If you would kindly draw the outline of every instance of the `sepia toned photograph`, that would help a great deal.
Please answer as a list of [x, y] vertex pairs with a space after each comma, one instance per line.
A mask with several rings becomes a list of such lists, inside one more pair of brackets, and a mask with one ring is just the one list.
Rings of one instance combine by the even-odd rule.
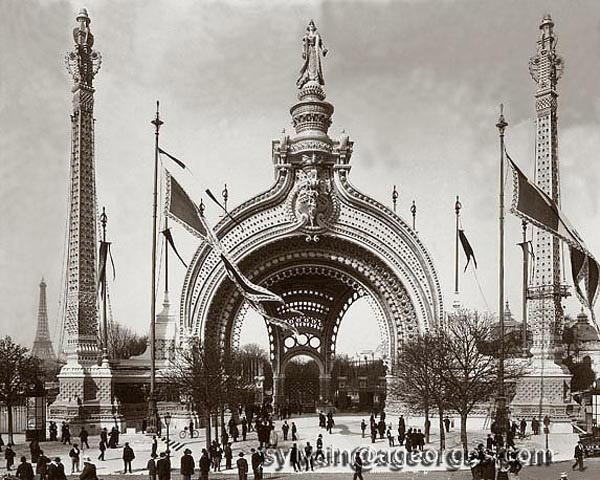
[[267, 479], [592, 480], [600, 477], [600, 333], [597, 304], [600, 277], [600, 3], [591, 0], [115, 0], [0, 0], [0, 199], [3, 209], [0, 231], [0, 479], [9, 480], [148, 480]]

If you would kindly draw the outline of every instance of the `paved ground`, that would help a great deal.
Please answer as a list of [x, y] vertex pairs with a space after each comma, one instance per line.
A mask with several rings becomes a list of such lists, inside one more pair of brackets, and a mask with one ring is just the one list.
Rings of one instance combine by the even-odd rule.
[[[304, 446], [308, 441], [314, 446], [318, 433], [323, 434], [325, 450], [331, 460], [328, 466], [315, 466], [315, 472], [293, 474], [287, 455], [292, 442], [282, 440], [281, 421], [276, 421], [277, 447], [273, 452], [271, 465], [265, 469], [265, 477], [286, 479], [292, 476], [320, 479], [352, 478], [349, 465], [333, 460], [335, 452], [347, 452], [348, 456], [357, 447], [374, 447], [372, 455], [378, 452], [380, 463], [365, 474], [365, 478], [375, 478], [383, 480], [389, 478], [418, 479], [425, 476], [432, 480], [454, 479], [459, 480], [470, 478], [470, 472], [463, 466], [463, 470], [456, 472], [447, 471], [446, 463], [441, 461], [425, 467], [419, 457], [409, 466], [403, 448], [389, 449], [387, 439], [379, 440], [373, 446], [369, 438], [361, 438], [360, 427], [361, 416], [336, 416], [336, 424], [332, 435], [319, 428], [317, 417], [311, 416], [290, 419], [298, 426], [298, 446]], [[114, 475], [122, 471], [122, 444], [129, 442], [137, 455], [133, 463], [134, 474], [126, 476], [144, 475], [151, 446], [151, 438], [140, 434], [120, 436], [120, 448], [106, 451], [105, 462], [97, 461], [99, 437], [90, 437], [89, 443], [92, 449], [82, 454], [90, 456], [96, 465], [101, 478], [110, 475], [112, 480], [124, 475]], [[200, 438], [181, 441], [177, 432], [171, 432], [171, 448], [174, 469], [178, 470], [180, 457], [184, 448], [190, 448], [197, 461], [205, 444], [204, 431]], [[553, 451], [555, 462], [571, 459], [576, 435], [550, 434], [550, 447]], [[570, 469], [570, 465], [564, 463], [540, 467], [527, 467], [523, 472], [522, 479], [558, 480], [560, 473]], [[65, 464], [67, 475], [71, 470], [68, 454], [69, 447], [56, 442], [44, 442], [41, 447], [49, 457], [60, 456]], [[569, 478], [600, 478], [600, 461], [590, 460], [587, 472], [574, 472]], [[250, 433], [246, 442], [234, 443], [234, 462], [240, 450], [248, 453], [251, 447], [257, 447], [256, 434]], [[517, 446], [527, 450], [544, 448], [544, 436], [530, 437]], [[452, 449], [460, 446], [459, 431], [450, 431], [447, 440], [447, 448]], [[29, 457], [28, 447], [22, 437], [16, 437], [17, 460], [23, 454]], [[473, 446], [485, 439], [486, 433], [472, 430], [469, 434], [469, 443]], [[438, 432], [434, 428], [428, 447], [432, 456], [439, 442]], [[422, 418], [408, 419], [407, 427], [422, 427]], [[7, 473], [2, 460], [0, 474]], [[390, 472], [390, 464], [395, 464], [396, 471]], [[159, 445], [159, 451], [166, 449], [166, 444]], [[173, 478], [179, 480], [179, 475], [175, 474]], [[397, 418], [392, 420], [397, 427]], [[217, 474], [213, 478], [224, 477]]]

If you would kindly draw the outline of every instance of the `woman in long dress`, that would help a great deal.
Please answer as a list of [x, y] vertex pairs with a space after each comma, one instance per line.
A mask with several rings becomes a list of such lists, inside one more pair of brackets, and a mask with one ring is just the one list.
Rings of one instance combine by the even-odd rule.
[[324, 80], [322, 66], [322, 60], [321, 55], [325, 58], [327, 51], [323, 44], [322, 38], [318, 32], [312, 19], [307, 28], [307, 32], [303, 39], [303, 52], [302, 56], [304, 60], [297, 83], [298, 88], [302, 88], [308, 81], [314, 81], [321, 85], [324, 85]]

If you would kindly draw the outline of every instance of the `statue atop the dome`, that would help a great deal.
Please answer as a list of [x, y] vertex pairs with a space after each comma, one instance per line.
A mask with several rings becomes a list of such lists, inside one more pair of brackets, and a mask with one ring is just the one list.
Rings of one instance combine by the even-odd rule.
[[302, 88], [307, 82], [313, 81], [321, 85], [325, 85], [322, 64], [322, 57], [325, 57], [328, 51], [324, 46], [322, 38], [318, 32], [314, 22], [311, 20], [307, 28], [307, 32], [303, 38], [303, 51], [302, 55], [304, 63], [300, 71], [299, 77], [296, 83], [298, 88]]

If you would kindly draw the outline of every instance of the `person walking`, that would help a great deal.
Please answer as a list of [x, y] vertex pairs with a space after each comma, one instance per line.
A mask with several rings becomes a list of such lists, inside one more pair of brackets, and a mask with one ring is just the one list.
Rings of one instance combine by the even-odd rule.
[[299, 459], [299, 454], [300, 456], [296, 443], [294, 443], [290, 451], [290, 462], [295, 472], [301, 471], [301, 467]]
[[157, 480], [157, 467], [155, 459], [156, 458], [156, 454], [151, 454], [150, 458], [147, 463], [147, 467], [146, 467], [148, 470], [149, 480]]
[[158, 443], [156, 435], [153, 435], [152, 440], [151, 455], [154, 455], [155, 459], [157, 456], [157, 451]]
[[449, 433], [450, 427], [450, 425], [451, 423], [449, 418], [446, 414], [443, 421], [446, 433]]
[[98, 446], [100, 453], [98, 456], [98, 460], [105, 461], [105, 457], [106, 445], [102, 439], [101, 439]]
[[246, 441], [248, 430], [248, 425], [247, 421], [245, 417], [243, 417], [241, 421], [242, 429], [242, 441]]
[[223, 450], [218, 442], [215, 442], [214, 459], [213, 466], [213, 470], [214, 472], [219, 471], [220, 473], [221, 469], [221, 463], [223, 454]]
[[304, 448], [306, 466], [305, 471], [309, 471], [309, 466], [311, 471], [314, 471], [314, 459], [312, 454], [313, 448], [310, 444], [310, 442], [307, 442], [305, 447]]
[[332, 434], [332, 430], [335, 423], [334, 421], [332, 412], [331, 411], [328, 415], [327, 419], [326, 430], [330, 433], [328, 434]]
[[316, 451], [314, 456], [314, 460], [316, 461], [320, 458], [323, 462], [325, 460], [325, 456], [323, 450], [323, 441], [322, 434], [319, 434], [317, 439], [316, 442]]
[[128, 442], [126, 442], [124, 446], [123, 451], [122, 457], [124, 465], [124, 473], [125, 475], [129, 469], [129, 473], [132, 473], [132, 462], [135, 457], [134, 451], [133, 450], [130, 446]]
[[291, 428], [292, 437], [291, 440], [293, 441], [297, 441], [297, 428], [294, 421], [293, 423], [292, 421]]
[[184, 480], [191, 480], [192, 475], [194, 475], [195, 467], [195, 463], [194, 459], [191, 454], [191, 450], [186, 448], [183, 455], [180, 460], [180, 472]]
[[48, 471], [48, 480], [66, 480], [66, 476], [64, 466], [61, 462], [60, 457], [55, 457], [53, 461], [49, 464]]
[[362, 434], [362, 438], [366, 437], [365, 436], [365, 432], [367, 425], [364, 419], [362, 419], [360, 427], [361, 429]]
[[209, 457], [208, 451], [206, 449], [202, 449], [202, 454], [199, 461], [199, 465], [200, 475], [199, 480], [208, 480], [211, 464], [211, 460]]
[[170, 480], [171, 476], [171, 468], [170, 459], [167, 457], [165, 452], [161, 452], [160, 457], [156, 465], [156, 470], [159, 480]]
[[88, 433], [86, 429], [82, 426], [79, 435], [81, 448], [83, 449], [85, 445], [86, 450], [90, 448], [88, 442], [89, 433]]
[[224, 449], [224, 455], [226, 462], [225, 470], [226, 469], [227, 470], [232, 468], [232, 464], [233, 452], [231, 446], [231, 442], [227, 443]]
[[525, 419], [523, 417], [520, 422], [520, 433], [521, 437], [524, 437], [526, 432], [527, 423]]
[[90, 456], [83, 457], [83, 462], [84, 466], [82, 471], [79, 477], [79, 480], [98, 480], [97, 476], [96, 467], [91, 461]]
[[40, 480], [47, 480], [47, 472], [48, 464], [50, 463], [50, 459], [44, 455], [44, 451], [40, 450], [40, 454], [37, 461], [36, 468], [36, 474], [40, 475]]
[[80, 472], [80, 456], [81, 452], [78, 446], [78, 444], [74, 443], [69, 453], [69, 457], [71, 458], [71, 474]]
[[388, 428], [386, 434], [390, 448], [396, 446], [394, 445], [395, 441], [394, 440], [394, 436], [392, 433], [391, 426], [388, 426]]
[[247, 480], [248, 467], [248, 463], [246, 459], [244, 457], [244, 452], [240, 452], [239, 457], [236, 463], [237, 465], [238, 474], [239, 480]]
[[[261, 452], [251, 448], [252, 455], [251, 456], [251, 463], [253, 471], [254, 478], [258, 480], [258, 479], [262, 479], [262, 466], [264, 459]], [[259, 449], [260, 451], [260, 446]]]
[[20, 480], [34, 480], [34, 474], [33, 469], [31, 464], [27, 462], [27, 458], [23, 455], [20, 460], [21, 462], [17, 468], [16, 475]]
[[362, 459], [360, 456], [360, 451], [356, 451], [354, 459], [353, 464], [354, 473], [353, 480], [364, 480], [362, 474], [363, 464]]
[[288, 437], [289, 426], [286, 420], [284, 420], [284, 422], [282, 426], [282, 430], [284, 439], [284, 441], [287, 441]]
[[40, 453], [39, 452], [41, 451], [40, 446], [38, 441], [34, 439], [30, 442], [29, 447], [31, 459], [32, 464], [36, 464]]
[[371, 423], [371, 443], [375, 443], [376, 442], [377, 432], [377, 426], [375, 422]]
[[575, 463], [572, 467], [572, 471], [573, 469], [574, 471], [577, 466], [580, 472], [581, 471], [585, 470], [584, 463], [583, 465], [584, 455], [583, 443], [579, 440], [575, 447], [574, 453]]

